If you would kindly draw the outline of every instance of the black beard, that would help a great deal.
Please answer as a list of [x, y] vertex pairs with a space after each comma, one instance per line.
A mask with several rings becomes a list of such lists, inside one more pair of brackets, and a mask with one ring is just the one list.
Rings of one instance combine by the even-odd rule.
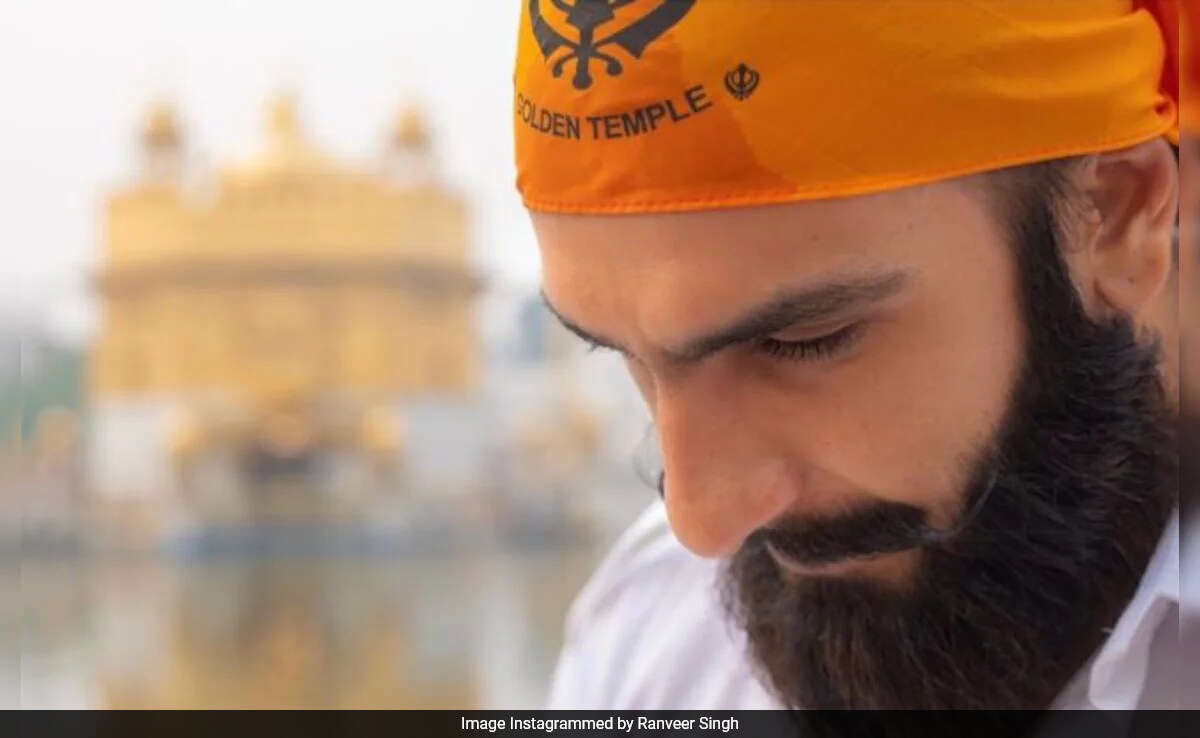
[[[1175, 423], [1160, 382], [1157, 346], [1139, 344], [1128, 320], [1094, 323], [1085, 313], [1061, 259], [1053, 216], [1046, 207], [1033, 207], [1016, 243], [1026, 330], [1026, 359], [1002, 428], [978, 464], [963, 499], [967, 503], [991, 489], [974, 518], [953, 537], [924, 543], [915, 579], [903, 589], [852, 579], [786, 580], [764, 546], [778, 530], [751, 535], [729, 563], [724, 579], [726, 605], [745, 631], [755, 665], [786, 707], [809, 709], [1045, 709], [1099, 648], [1132, 596], [1177, 502], [1177, 453]], [[895, 520], [894, 532], [919, 531], [912, 521]]]

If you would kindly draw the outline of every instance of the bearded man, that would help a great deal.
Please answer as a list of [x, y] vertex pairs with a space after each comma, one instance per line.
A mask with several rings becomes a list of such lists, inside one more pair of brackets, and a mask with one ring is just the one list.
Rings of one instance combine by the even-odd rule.
[[794, 708], [989, 709], [1173, 707], [1178, 685], [1159, 678], [1179, 651], [1176, 411], [1164, 386], [1161, 346], [1146, 317], [1169, 277], [1176, 215], [1177, 9], [1173, 3], [1126, 0], [645, 0], [613, 6], [582, 35], [560, 3], [524, 0], [515, 79], [517, 181], [539, 241], [547, 306], [590, 345], [621, 352], [652, 414], [662, 459], [661, 497], [618, 542], [573, 606], [549, 704], [553, 707], [620, 709]]

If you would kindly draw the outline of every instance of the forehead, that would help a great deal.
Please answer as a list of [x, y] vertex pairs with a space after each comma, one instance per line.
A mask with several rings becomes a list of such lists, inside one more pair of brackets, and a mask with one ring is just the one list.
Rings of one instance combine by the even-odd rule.
[[719, 322], [732, 311], [768, 296], [783, 284], [791, 288], [895, 268], [947, 272], [969, 268], [973, 250], [995, 242], [1000, 234], [988, 190], [974, 180], [958, 180], [874, 195], [764, 207], [689, 213], [604, 216], [532, 213], [540, 250], [547, 297], [560, 311], [585, 321], [630, 311], [674, 316], [680, 331], [706, 321]]

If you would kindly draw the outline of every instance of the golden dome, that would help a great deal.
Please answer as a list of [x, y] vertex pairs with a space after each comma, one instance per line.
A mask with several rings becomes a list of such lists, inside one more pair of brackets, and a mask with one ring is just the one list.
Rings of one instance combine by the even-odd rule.
[[142, 127], [142, 143], [148, 148], [170, 148], [178, 146], [181, 142], [182, 134], [174, 108], [170, 104], [161, 101], [151, 106], [148, 112]]
[[398, 116], [392, 132], [392, 144], [400, 148], [417, 149], [424, 149], [429, 145], [430, 137], [426, 120], [422, 111], [416, 107], [406, 107]]
[[267, 134], [273, 141], [283, 141], [294, 140], [300, 137], [300, 129], [295, 96], [289, 93], [276, 96], [270, 103], [267, 120]]
[[260, 152], [244, 163], [231, 166], [226, 174], [236, 180], [240, 179], [250, 181], [264, 177], [269, 178], [278, 175], [318, 176], [338, 171], [331, 157], [307, 140], [302, 127], [295, 95], [285, 93], [277, 96], [269, 103], [265, 122], [266, 142]]

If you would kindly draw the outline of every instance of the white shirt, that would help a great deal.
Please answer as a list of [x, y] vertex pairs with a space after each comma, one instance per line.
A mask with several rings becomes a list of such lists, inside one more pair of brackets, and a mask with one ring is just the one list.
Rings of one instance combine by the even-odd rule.
[[[1182, 644], [1181, 655], [1182, 663], [1190, 665], [1194, 669], [1200, 666], [1200, 513], [1193, 513], [1191, 519], [1183, 524], [1183, 529], [1190, 533], [1181, 541], [1180, 586], [1180, 606], [1182, 615], [1181, 634]], [[1180, 709], [1200, 710], [1200, 685], [1193, 674], [1181, 697]]]
[[[693, 556], [672, 536], [661, 501], [655, 503], [623, 534], [576, 599], [568, 615], [563, 649], [555, 672], [547, 705], [551, 709], [777, 709], [781, 706], [754, 675], [740, 630], [728, 619], [719, 599], [720, 562]], [[1054, 707], [1061, 709], [1175, 709], [1179, 703], [1179, 524], [1177, 515], [1169, 524], [1136, 593], [1103, 647], [1062, 694]]]

